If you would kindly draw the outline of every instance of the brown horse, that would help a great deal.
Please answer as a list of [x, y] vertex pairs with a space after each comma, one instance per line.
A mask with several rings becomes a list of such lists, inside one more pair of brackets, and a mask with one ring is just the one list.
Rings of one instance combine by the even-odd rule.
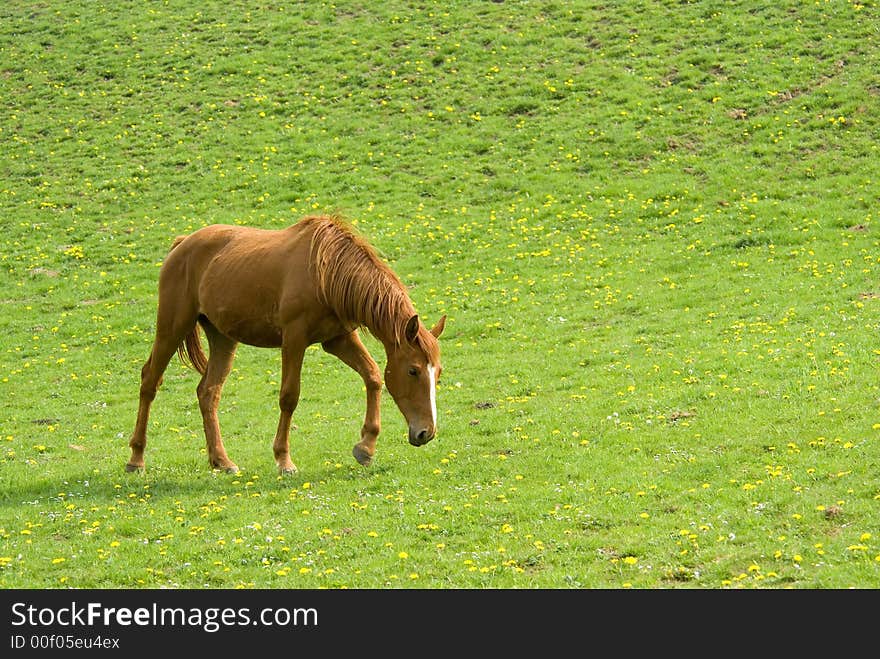
[[[239, 470], [224, 450], [217, 415], [222, 386], [230, 371], [238, 343], [262, 347], [281, 347], [282, 371], [279, 401], [280, 416], [273, 444], [275, 460], [281, 473], [295, 473], [289, 453], [289, 431], [300, 392], [301, 367], [307, 346], [317, 343], [360, 374], [366, 387], [366, 412], [359, 442], [354, 445], [353, 455], [362, 466], [371, 464], [380, 427], [380, 398], [382, 380], [379, 368], [359, 337], [358, 328], [364, 327], [383, 344], [386, 354], [385, 384], [408, 424], [410, 445], [424, 445], [436, 435], [436, 386], [442, 369], [438, 339], [445, 325], [445, 315], [430, 331], [420, 322], [404, 285], [367, 242], [338, 217], [310, 216], [283, 230], [268, 230], [238, 226], [212, 225], [176, 239], [160, 271], [156, 331], [152, 351], [141, 372], [140, 396], [136, 425], [129, 443], [132, 453], [126, 471], [143, 470], [149, 410], [174, 351], [203, 375], [197, 389], [210, 466], [230, 472]], [[210, 344], [208, 358], [202, 350], [199, 326]]]

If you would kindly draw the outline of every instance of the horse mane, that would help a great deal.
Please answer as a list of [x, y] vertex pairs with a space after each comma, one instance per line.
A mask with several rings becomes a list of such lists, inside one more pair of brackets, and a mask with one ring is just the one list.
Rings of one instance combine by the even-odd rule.
[[[404, 330], [408, 319], [416, 313], [405, 286], [396, 275], [382, 260], [373, 247], [339, 216], [310, 216], [301, 220], [314, 225], [310, 251], [319, 300], [333, 310], [343, 323], [354, 328], [364, 326], [380, 340], [388, 340], [399, 346], [404, 340]], [[427, 331], [420, 329], [419, 342], [430, 356], [422, 336]]]

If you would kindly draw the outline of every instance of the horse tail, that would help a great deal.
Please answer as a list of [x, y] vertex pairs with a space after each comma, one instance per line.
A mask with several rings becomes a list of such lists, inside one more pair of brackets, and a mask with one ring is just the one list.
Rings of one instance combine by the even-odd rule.
[[200, 338], [199, 323], [197, 322], [178, 347], [178, 354], [181, 360], [184, 364], [193, 368], [204, 376], [206, 372], [208, 359], [202, 347]]
[[[206, 373], [208, 359], [202, 347], [200, 336], [199, 324], [197, 321], [192, 329], [178, 347], [178, 354], [181, 360], [185, 365], [193, 368], [202, 375]], [[169, 252], [175, 249], [187, 236], [177, 236], [173, 242]]]

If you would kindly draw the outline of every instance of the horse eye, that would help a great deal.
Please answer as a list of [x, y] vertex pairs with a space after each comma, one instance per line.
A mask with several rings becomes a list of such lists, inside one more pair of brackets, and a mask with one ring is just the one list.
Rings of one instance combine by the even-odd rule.
[[418, 376], [419, 372], [417, 368], [415, 367], [410, 367], [408, 371], [409, 375], [412, 376]]

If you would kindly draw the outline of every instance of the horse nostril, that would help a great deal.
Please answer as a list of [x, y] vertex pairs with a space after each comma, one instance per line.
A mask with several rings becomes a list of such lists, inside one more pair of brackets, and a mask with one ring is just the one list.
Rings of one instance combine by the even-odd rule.
[[434, 437], [435, 432], [433, 427], [429, 426], [421, 429], [411, 428], [409, 434], [409, 443], [415, 446], [421, 446], [431, 441]]

